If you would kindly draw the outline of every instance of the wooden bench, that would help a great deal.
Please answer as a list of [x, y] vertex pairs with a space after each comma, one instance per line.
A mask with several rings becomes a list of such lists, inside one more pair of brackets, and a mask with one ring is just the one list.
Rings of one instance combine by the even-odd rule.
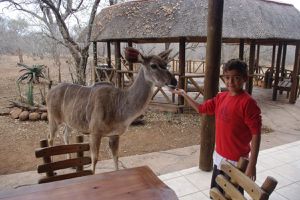
[[253, 200], [267, 200], [271, 194], [274, 190], [278, 182], [272, 177], [267, 177], [261, 187], [260, 187], [253, 181], [248, 177], [244, 173], [248, 163], [247, 159], [242, 158], [239, 162], [237, 168], [230, 163], [226, 161], [222, 161], [221, 168], [225, 175], [217, 175], [216, 180], [217, 184], [223, 189], [224, 193], [223, 193], [217, 188], [212, 188], [210, 191], [210, 196], [215, 200], [223, 200], [234, 199], [241, 200], [248, 199], [238, 190], [238, 186], [244, 189], [249, 195]]
[[290, 94], [292, 84], [291, 79], [284, 79], [281, 81], [279, 81], [277, 88], [280, 92], [281, 95], [283, 91], [286, 91], [287, 93], [287, 99], [289, 96], [289, 92]]

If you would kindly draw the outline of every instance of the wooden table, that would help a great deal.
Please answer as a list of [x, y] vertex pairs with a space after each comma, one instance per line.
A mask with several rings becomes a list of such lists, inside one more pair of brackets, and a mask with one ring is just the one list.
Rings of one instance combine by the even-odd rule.
[[116, 171], [87, 176], [65, 180], [42, 184], [29, 186], [2, 193], [0, 193], [0, 200], [44, 200], [48, 199], [55, 200], [130, 200], [161, 200], [159, 199], [168, 200], [176, 200], [178, 199], [174, 191], [172, 190], [159, 179], [148, 166], [140, 167]]

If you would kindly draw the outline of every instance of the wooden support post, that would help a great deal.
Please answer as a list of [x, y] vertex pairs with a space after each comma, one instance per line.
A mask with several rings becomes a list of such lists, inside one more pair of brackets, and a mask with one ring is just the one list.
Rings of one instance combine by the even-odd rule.
[[[284, 42], [283, 47], [282, 58], [280, 72], [280, 76], [279, 80], [283, 81], [282, 80], [285, 78], [285, 66], [286, 58], [287, 44], [285, 43]], [[281, 94], [284, 92], [281, 90], [280, 89], [279, 94]]]
[[[116, 70], [121, 70], [121, 55], [120, 42], [115, 42], [115, 64]], [[122, 87], [122, 83], [121, 78], [122, 80], [122, 74], [119, 72], [117, 72], [117, 87], [120, 88]]]
[[109, 69], [113, 68], [112, 67], [111, 62], [111, 47], [110, 42], [107, 42], [107, 64]]
[[[128, 67], [129, 67], [129, 71], [133, 71], [133, 63], [131, 62], [129, 62]], [[130, 40], [128, 43], [128, 47], [133, 47], [133, 44]], [[129, 73], [129, 77], [132, 78], [133, 78], [133, 74], [131, 73]]]
[[274, 72], [275, 58], [276, 49], [276, 45], [273, 45], [272, 54], [271, 66], [270, 71], [270, 76], [267, 78], [269, 78], [268, 81], [267, 88], [272, 88], [273, 76]]
[[[40, 147], [43, 148], [47, 147], [49, 146], [48, 141], [49, 140], [41, 140], [40, 143]], [[51, 163], [51, 156], [44, 156], [43, 158], [43, 162], [46, 163], [44, 164]], [[48, 171], [50, 172], [46, 172], [46, 176], [49, 177], [50, 177], [54, 176], [54, 172], [52, 171]]]
[[280, 41], [278, 48], [276, 63], [275, 76], [274, 84], [273, 87], [273, 91], [272, 100], [275, 101], [276, 101], [277, 97], [277, 89], [279, 81], [279, 77], [280, 65], [281, 61], [282, 49], [282, 44]]
[[[78, 136], [76, 138], [76, 143], [83, 143], [84, 139], [82, 135]], [[77, 152], [77, 158], [81, 158], [84, 157], [84, 153], [82, 150], [81, 152]], [[83, 166], [81, 165], [82, 166], [77, 166], [76, 169], [77, 172], [82, 171], [83, 171]]]
[[[210, 99], [214, 97], [218, 92], [219, 86], [220, 64], [221, 56], [222, 32], [222, 24], [223, 12], [224, 0], [209, 0], [208, 3], [208, 11], [207, 34], [206, 61], [206, 66], [204, 88], [204, 100]], [[203, 115], [202, 120], [201, 137], [200, 148], [200, 157], [199, 166], [201, 170], [208, 171], [212, 170], [212, 155], [214, 150], [215, 134], [215, 120], [214, 116]]]
[[281, 67], [281, 75], [280, 80], [284, 80], [283, 79], [285, 76], [285, 65], [286, 59], [287, 45], [285, 42], [283, 45], [283, 48], [282, 58]]
[[239, 48], [239, 58], [240, 60], [244, 60], [244, 39], [240, 39]]
[[[185, 77], [185, 62], [186, 64], [185, 57], [185, 43], [186, 39], [184, 38], [180, 38], [179, 41], [179, 77], [178, 88], [183, 89], [185, 88], [185, 81], [183, 77], [184, 75]], [[183, 108], [180, 106], [184, 105], [184, 98], [182, 96], [178, 95], [178, 104], [180, 107], [178, 111], [180, 113], [184, 112], [183, 111]]]
[[[93, 64], [91, 72], [92, 72], [91, 76], [92, 82], [93, 85], [96, 81], [96, 72], [97, 68], [96, 70], [97, 64], [97, 42], [93, 42]], [[99, 79], [98, 81], [100, 81]]]
[[251, 95], [252, 94], [253, 86], [253, 76], [254, 72], [255, 58], [255, 41], [252, 40], [250, 43], [250, 47], [249, 64], [249, 69], [248, 74], [249, 72], [249, 77], [247, 82], [246, 84], [246, 88], [247, 92]]
[[261, 45], [257, 44], [256, 56], [255, 63], [255, 72], [258, 73], [259, 73], [259, 64], [260, 50], [260, 46]]
[[297, 93], [299, 85], [299, 81], [300, 65], [300, 41], [298, 41], [296, 45], [295, 54], [294, 68], [293, 69], [292, 80], [291, 93], [289, 99], [289, 103], [294, 104], [296, 102], [297, 98]]

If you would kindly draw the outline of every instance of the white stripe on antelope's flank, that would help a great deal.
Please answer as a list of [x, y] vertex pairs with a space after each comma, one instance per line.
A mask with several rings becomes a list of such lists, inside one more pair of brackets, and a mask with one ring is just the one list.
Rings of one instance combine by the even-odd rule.
[[67, 86], [67, 87], [64, 93], [63, 102], [63, 108], [65, 108], [66, 95], [69, 89], [69, 87], [70, 87], [72, 86]]
[[[92, 89], [91, 88], [90, 93], [88, 99], [88, 101], [86, 105], [86, 110], [85, 108], [86, 112], [86, 116], [84, 117], [86, 117], [86, 121], [89, 122], [90, 119], [88, 119], [88, 108], [90, 101], [92, 93]], [[89, 116], [90, 116], [90, 115], [89, 114]]]
[[73, 108], [71, 112], [72, 112], [72, 117], [71, 115], [72, 119], [70, 120], [74, 120], [73, 117], [77, 117], [76, 114], [73, 113], [75, 109], [76, 103], [78, 99], [78, 96], [80, 95], [78, 95], [80, 91], [83, 87], [84, 86], [80, 86], [80, 87], [77, 92], [75, 96], [75, 99], [73, 103]]

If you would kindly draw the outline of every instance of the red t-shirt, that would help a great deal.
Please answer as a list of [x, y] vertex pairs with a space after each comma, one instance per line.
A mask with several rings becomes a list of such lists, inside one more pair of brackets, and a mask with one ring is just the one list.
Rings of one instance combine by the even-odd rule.
[[252, 135], [260, 134], [262, 122], [261, 117], [261, 111], [256, 102], [247, 92], [243, 92], [237, 95], [233, 96], [230, 95], [229, 92], [222, 92], [212, 99], [206, 101], [198, 107], [199, 113], [204, 113], [210, 115], [215, 115], [216, 127], [216, 152], [225, 158], [235, 161], [238, 161], [241, 156], [247, 157], [250, 151], [250, 142], [252, 138]]

